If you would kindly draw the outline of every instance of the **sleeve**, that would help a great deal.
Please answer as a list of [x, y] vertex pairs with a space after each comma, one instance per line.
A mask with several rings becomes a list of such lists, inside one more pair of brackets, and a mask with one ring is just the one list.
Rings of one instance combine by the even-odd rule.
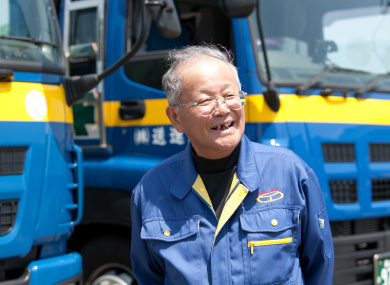
[[306, 210], [302, 219], [302, 229], [301, 258], [301, 264], [305, 282], [307, 284], [332, 284], [334, 261], [334, 254], [332, 238], [329, 220], [328, 217], [319, 183], [314, 171], [310, 170], [308, 173], [308, 179], [304, 182], [302, 186], [306, 199]]
[[162, 260], [159, 260], [157, 256], [151, 253], [148, 246], [147, 241], [141, 238], [142, 218], [141, 209], [137, 200], [137, 194], [139, 191], [141, 186], [139, 184], [133, 191], [131, 202], [131, 215], [132, 223], [131, 246], [131, 259], [133, 271], [135, 275], [137, 281], [139, 285], [146, 284], [164, 284], [165, 275], [162, 265], [163, 264]]

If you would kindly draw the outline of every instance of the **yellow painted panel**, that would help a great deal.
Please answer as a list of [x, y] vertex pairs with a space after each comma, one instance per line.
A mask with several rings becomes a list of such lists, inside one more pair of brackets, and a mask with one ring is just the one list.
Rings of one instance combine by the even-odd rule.
[[390, 100], [372, 99], [359, 99], [351, 97], [346, 98], [342, 97], [330, 96], [326, 97], [322, 96], [309, 96], [287, 95], [280, 95], [281, 103], [281, 107], [279, 112], [275, 113], [266, 106], [262, 95], [253, 95], [247, 97], [247, 102], [245, 106], [246, 110], [246, 120], [251, 123], [264, 122], [299, 122], [322, 123], [370, 124], [385, 125], [390, 125]]
[[144, 117], [140, 119], [130, 120], [122, 120], [119, 115], [120, 101], [114, 101], [104, 102], [104, 109], [105, 111], [104, 118], [106, 125], [110, 127], [117, 126], [127, 126], [150, 125], [170, 125], [170, 122], [165, 112], [168, 102], [166, 99], [152, 99], [148, 100], [145, 100], [145, 105], [146, 111]]
[[2, 82], [0, 85], [0, 121], [48, 121], [73, 123], [73, 116], [71, 108], [68, 107], [66, 103], [64, 91], [61, 85], [54, 85], [34, 83], [14, 82]]

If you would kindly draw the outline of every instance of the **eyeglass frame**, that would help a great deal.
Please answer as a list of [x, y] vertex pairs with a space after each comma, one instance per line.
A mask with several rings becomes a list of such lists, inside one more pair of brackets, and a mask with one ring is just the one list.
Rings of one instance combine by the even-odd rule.
[[[240, 90], [238, 91], [236, 91], [239, 98], [242, 93], [245, 99], [244, 105], [243, 103], [240, 108], [236, 109], [233, 109], [229, 107], [226, 103], [226, 98], [230, 93], [224, 96], [217, 97], [209, 96], [207, 97], [214, 99], [215, 101], [215, 106], [213, 111], [208, 115], [203, 115], [199, 112], [197, 107], [199, 103], [200, 102], [193, 103], [189, 103], [181, 104], [174, 105], [180, 108], [180, 106], [195, 106], [195, 108], [198, 114], [203, 117], [209, 117], [213, 115], [219, 107], [220, 105], [224, 104], [231, 110], [241, 110], [244, 106], [246, 102], [246, 98], [247, 92]], [[223, 100], [222, 104], [219, 104], [218, 101], [221, 97]]]

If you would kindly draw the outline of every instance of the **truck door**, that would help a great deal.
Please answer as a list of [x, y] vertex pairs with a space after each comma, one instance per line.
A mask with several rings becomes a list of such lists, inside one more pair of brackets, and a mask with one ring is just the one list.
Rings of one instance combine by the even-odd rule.
[[[101, 73], [103, 69], [103, 65], [102, 61], [104, 50], [103, 51], [104, 9], [104, 0], [73, 1], [66, 0], [64, 5], [63, 22], [63, 40], [64, 48], [67, 59], [68, 75], [73, 76], [80, 76], [86, 74]], [[103, 87], [103, 83], [101, 83], [88, 93], [73, 106], [75, 137], [79, 145], [95, 148], [104, 148], [106, 144], [105, 126], [102, 117], [102, 103], [104, 100]]]

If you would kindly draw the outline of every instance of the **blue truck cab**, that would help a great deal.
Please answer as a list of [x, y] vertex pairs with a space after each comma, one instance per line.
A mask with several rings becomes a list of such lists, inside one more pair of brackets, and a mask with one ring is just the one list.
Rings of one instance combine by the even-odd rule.
[[[161, 88], [161, 77], [167, 68], [166, 57], [170, 49], [205, 43], [220, 44], [233, 54], [242, 84], [242, 89], [248, 93], [246, 106], [246, 135], [253, 141], [290, 148], [300, 156], [315, 170], [320, 182], [331, 223], [335, 252], [334, 284], [381, 284], [385, 281], [381, 276], [390, 270], [382, 265], [390, 263], [386, 254], [390, 251], [390, 109], [390, 40], [389, 36], [390, 18], [388, 1], [325, 1], [313, 0], [203, 1], [181, 0], [171, 1], [89, 0], [79, 1], [63, 0], [61, 18], [64, 48], [69, 64], [69, 76], [100, 74], [130, 52], [132, 56], [123, 61], [120, 67], [74, 105], [74, 124], [77, 143], [83, 148], [85, 163], [85, 214], [69, 244], [72, 249], [80, 251], [83, 257], [85, 283], [90, 284], [96, 281], [117, 280], [135, 284], [130, 265], [130, 203], [131, 191], [145, 172], [160, 161], [184, 148], [189, 139], [174, 130], [165, 114], [167, 103], [165, 95]], [[178, 20], [179, 26], [164, 34], [164, 23], [159, 23], [157, 15], [165, 15], [172, 21]]]
[[1, 0], [0, 11], [0, 284], [30, 284], [34, 285], [51, 284], [81, 284], [82, 272], [82, 263], [80, 254], [68, 251], [67, 241], [73, 232], [74, 227], [82, 218], [83, 181], [82, 150], [73, 143], [73, 120], [72, 109], [67, 105], [61, 79], [65, 74], [65, 63], [55, 9], [52, 0]]

